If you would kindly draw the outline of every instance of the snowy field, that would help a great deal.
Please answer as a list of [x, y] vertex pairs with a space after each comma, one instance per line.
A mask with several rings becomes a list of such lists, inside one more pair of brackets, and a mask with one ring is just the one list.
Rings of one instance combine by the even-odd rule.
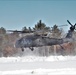
[[6, 57], [8, 58], [2, 57], [0, 59], [0, 75], [76, 75], [76, 56], [52, 56], [46, 57], [32, 56], [24, 56], [22, 57]]

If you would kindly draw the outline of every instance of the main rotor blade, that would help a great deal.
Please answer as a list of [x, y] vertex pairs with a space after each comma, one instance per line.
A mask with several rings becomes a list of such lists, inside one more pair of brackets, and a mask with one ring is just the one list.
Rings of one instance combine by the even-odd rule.
[[6, 30], [9, 32], [21, 32], [23, 31], [13, 30]]
[[66, 24], [64, 25], [60, 25], [57, 27], [65, 26], [69, 26]]
[[7, 30], [8, 32], [12, 32], [23, 33], [33, 33], [35, 31], [24, 31], [12, 30]]
[[67, 22], [71, 25], [72, 27], [72, 25], [68, 19]]
[[76, 27], [76, 22], [75, 25]]
[[16, 30], [6, 30], [9, 32], [19, 32]]

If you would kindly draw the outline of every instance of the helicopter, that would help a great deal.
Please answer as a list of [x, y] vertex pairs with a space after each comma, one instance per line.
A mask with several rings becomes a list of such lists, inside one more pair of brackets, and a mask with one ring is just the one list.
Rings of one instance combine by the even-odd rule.
[[32, 52], [34, 49], [34, 47], [39, 47], [46, 46], [59, 45], [62, 47], [60, 48], [64, 48], [61, 46], [61, 44], [71, 42], [75, 41], [74, 40], [72, 37], [73, 33], [75, 29], [76, 23], [73, 25], [71, 24], [69, 20], [66, 21], [71, 25], [67, 34], [65, 38], [59, 38], [61, 39], [55, 38], [50, 38], [45, 36], [35, 35], [30, 35], [22, 37], [16, 41], [15, 46], [17, 48], [21, 48], [22, 51], [24, 51], [24, 48], [28, 48], [31, 49]]

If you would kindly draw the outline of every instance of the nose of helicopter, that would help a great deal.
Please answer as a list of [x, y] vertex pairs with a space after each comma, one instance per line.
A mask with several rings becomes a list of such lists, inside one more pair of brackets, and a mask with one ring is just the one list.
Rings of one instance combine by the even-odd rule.
[[22, 39], [17, 40], [15, 44], [15, 47], [18, 48], [26, 47], [27, 43], [27, 39], [26, 41], [24, 38], [20, 38]]
[[20, 44], [22, 43], [18, 40], [17, 40], [15, 44], [16, 49], [17, 48], [20, 48], [22, 46]]

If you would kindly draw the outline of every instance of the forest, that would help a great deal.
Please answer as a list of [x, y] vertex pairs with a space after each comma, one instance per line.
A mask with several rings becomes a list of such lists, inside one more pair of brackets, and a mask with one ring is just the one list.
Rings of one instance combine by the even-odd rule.
[[[21, 50], [17, 48], [14, 47], [14, 45], [17, 39], [21, 38], [22, 37], [32, 33], [36, 35], [37, 34], [44, 36], [45, 35], [43, 34], [48, 35], [49, 31], [50, 33], [51, 34], [47, 37], [54, 38], [60, 38], [64, 37], [63, 32], [64, 34], [64, 29], [63, 28], [59, 28], [58, 25], [54, 24], [56, 25], [53, 25], [53, 27], [48, 27], [44, 22], [43, 24], [42, 20], [40, 20], [36, 23], [38, 24], [35, 24], [33, 28], [29, 27], [27, 28], [26, 26], [22, 28], [22, 30], [21, 31], [26, 33], [21, 33], [15, 32], [18, 30], [12, 31], [14, 32], [9, 32], [3, 27], [0, 28], [0, 57], [1, 57], [16, 56], [14, 55], [22, 53], [21, 52]], [[35, 51], [39, 53], [37, 54], [40, 56], [46, 56], [58, 54], [59, 55], [61, 51], [61, 49], [59, 45], [56, 45], [56, 52], [54, 52], [54, 46], [50, 46], [49, 48], [48, 45], [45, 49], [45, 47], [38, 48], [38, 51]], [[76, 53], [76, 48], [75, 50], [76, 42], [72, 42], [74, 43], [67, 43], [69, 44], [65, 43], [61, 45], [64, 47], [64, 55], [75, 55]], [[76, 33], [74, 30], [74, 37], [76, 37]], [[42, 30], [45, 32], [35, 32], [38, 31], [42, 31]], [[29, 49], [24, 49], [27, 50]]]

